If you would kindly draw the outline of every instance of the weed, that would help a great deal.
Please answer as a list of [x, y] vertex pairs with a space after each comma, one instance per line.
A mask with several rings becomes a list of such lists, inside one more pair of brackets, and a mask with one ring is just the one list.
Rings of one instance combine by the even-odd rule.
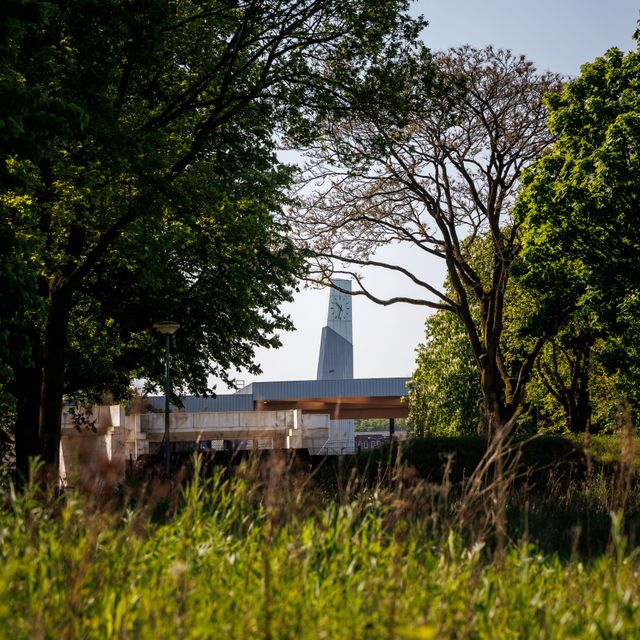
[[[93, 499], [77, 490], [44, 496], [33, 484], [18, 494], [6, 482], [0, 502], [0, 635], [9, 638], [333, 638], [552, 638], [633, 637], [640, 624], [640, 563], [630, 533], [640, 505], [630, 441], [626, 445], [627, 467], [599, 465], [595, 455], [593, 473], [586, 474], [574, 449], [563, 465], [545, 457], [536, 468], [523, 465], [538, 442], [479, 448], [475, 466], [462, 469], [452, 452], [437, 458], [440, 468], [427, 474], [405, 464], [410, 451], [394, 449], [374, 459], [325, 463], [311, 472], [285, 456], [255, 457], [232, 469], [206, 469], [196, 460], [183, 484], [126, 486], [109, 501]], [[495, 534], [502, 527], [502, 542]]]

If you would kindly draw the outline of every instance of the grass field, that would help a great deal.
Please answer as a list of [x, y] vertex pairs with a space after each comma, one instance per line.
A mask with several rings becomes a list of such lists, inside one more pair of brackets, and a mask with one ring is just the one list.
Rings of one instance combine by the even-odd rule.
[[57, 497], [38, 495], [33, 486], [17, 496], [4, 481], [0, 522], [0, 633], [4, 638], [424, 638], [636, 638], [640, 627], [640, 560], [634, 543], [640, 501], [636, 483], [635, 453], [617, 439], [597, 441], [590, 456], [574, 440], [554, 439], [527, 443], [502, 466], [503, 478], [488, 468], [479, 485], [472, 478], [487, 449], [479, 439], [416, 442], [401, 454], [387, 450], [354, 460], [328, 461], [310, 474], [281, 457], [253, 461], [203, 481], [196, 470], [190, 483], [172, 489], [154, 482], [120, 489], [113, 498], [96, 500], [77, 490]]

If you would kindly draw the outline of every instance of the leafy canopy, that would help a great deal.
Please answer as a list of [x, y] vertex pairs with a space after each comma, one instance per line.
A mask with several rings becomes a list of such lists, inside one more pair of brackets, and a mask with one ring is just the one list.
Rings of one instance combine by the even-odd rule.
[[549, 126], [556, 139], [551, 152], [535, 164], [526, 176], [517, 209], [519, 218], [524, 224], [524, 280], [545, 296], [547, 310], [558, 324], [572, 312], [595, 313], [600, 330], [606, 335], [609, 367], [627, 375], [626, 391], [632, 394], [640, 367], [637, 317], [640, 310], [640, 228], [638, 214], [640, 210], [640, 50], [625, 54], [614, 48], [593, 62], [583, 66], [580, 76], [566, 85], [562, 93], [546, 98], [550, 114]]
[[[403, 37], [414, 37], [422, 23], [406, 18], [406, 2], [279, 1], [275, 2], [177, 2], [147, 0], [141, 2], [70, 0], [57, 4], [15, 0], [14, 17], [5, 34], [5, 53], [11, 81], [3, 107], [8, 110], [4, 164], [9, 179], [2, 203], [12, 239], [24, 243], [12, 263], [29, 265], [40, 284], [33, 325], [44, 335], [51, 315], [43, 301], [66, 289], [72, 291], [66, 371], [66, 390], [123, 388], [132, 373], [162, 379], [161, 343], [149, 333], [153, 321], [170, 315], [182, 321], [176, 373], [195, 391], [206, 391], [208, 373], [226, 377], [229, 367], [246, 367], [255, 374], [254, 346], [278, 346], [277, 331], [292, 327], [277, 307], [289, 297], [301, 264], [299, 255], [286, 237], [286, 227], [277, 221], [292, 174], [275, 156], [275, 136], [289, 131], [311, 136], [315, 117], [338, 100], [344, 78], [360, 74], [371, 56], [393, 55]], [[43, 115], [37, 129], [33, 127], [33, 111]], [[12, 315], [26, 316], [23, 304]]]

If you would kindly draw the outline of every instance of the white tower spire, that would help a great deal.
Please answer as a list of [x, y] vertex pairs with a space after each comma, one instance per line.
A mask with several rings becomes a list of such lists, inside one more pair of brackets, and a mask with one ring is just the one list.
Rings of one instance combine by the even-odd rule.
[[[353, 373], [352, 301], [350, 295], [332, 288], [330, 291], [327, 320], [327, 325], [322, 329], [321, 345], [318, 366], [317, 379], [353, 379]], [[331, 282], [341, 289], [351, 291], [351, 280], [336, 279]]]
[[[350, 295], [332, 288], [330, 289], [327, 324], [322, 330], [322, 334], [317, 376], [317, 380], [335, 379], [342, 380], [353, 379], [352, 299]], [[354, 421], [350, 419], [330, 420], [329, 433], [329, 439], [326, 445], [326, 453], [351, 453], [354, 449]], [[345, 291], [351, 291], [351, 280], [336, 279], [331, 282], [336, 286]]]

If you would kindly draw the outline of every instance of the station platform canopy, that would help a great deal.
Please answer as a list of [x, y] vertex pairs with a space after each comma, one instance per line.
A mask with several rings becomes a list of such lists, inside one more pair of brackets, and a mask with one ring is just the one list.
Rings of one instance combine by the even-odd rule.
[[[399, 377], [395, 378], [369, 378], [259, 382], [252, 383], [233, 394], [220, 394], [213, 398], [185, 396], [182, 410], [190, 412], [243, 411], [273, 411], [285, 409], [299, 409], [305, 414], [327, 414], [334, 420], [377, 418], [405, 418], [409, 412], [405, 398], [408, 392], [407, 385], [409, 378]], [[161, 409], [164, 405], [164, 397], [157, 396], [148, 398], [154, 408]]]

